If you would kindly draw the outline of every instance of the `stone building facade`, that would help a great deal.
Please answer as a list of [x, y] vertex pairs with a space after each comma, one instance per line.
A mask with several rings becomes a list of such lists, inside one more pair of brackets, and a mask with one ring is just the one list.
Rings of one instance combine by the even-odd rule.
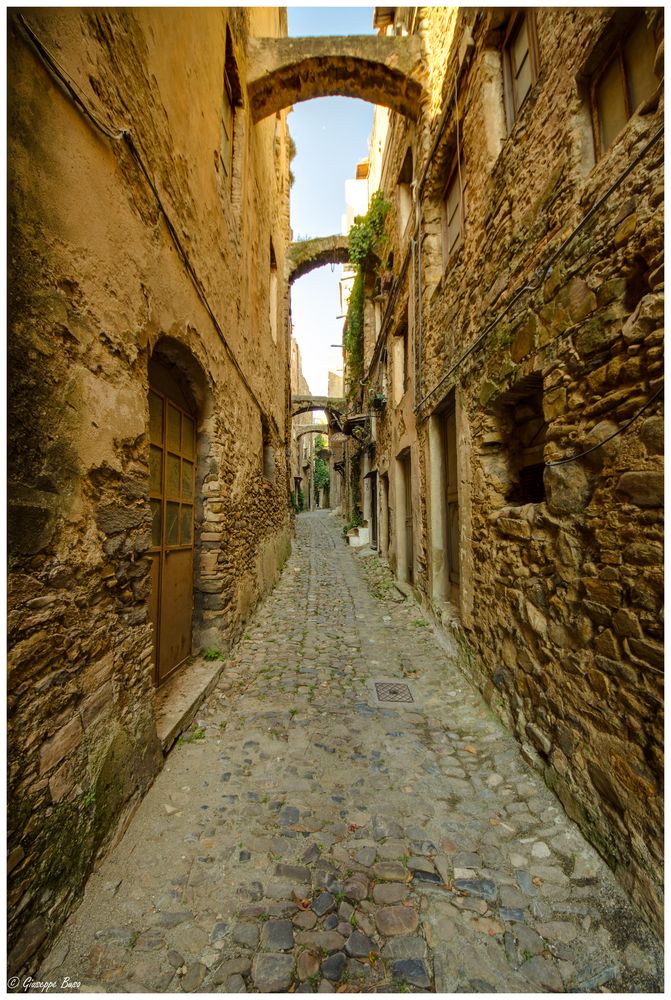
[[378, 108], [371, 145], [370, 192], [380, 188], [388, 202], [386, 250], [367, 269], [363, 356], [367, 383], [351, 410], [365, 412], [372, 396], [387, 400], [370, 414], [358, 456], [356, 492], [364, 515], [375, 518], [378, 551], [454, 639], [466, 670], [522, 744], [533, 763], [657, 928], [662, 923], [662, 755], [663, 251], [663, 27], [661, 10], [376, 8], [379, 33], [421, 40], [424, 90], [418, 119]]
[[282, 281], [289, 238], [289, 155], [285, 109], [254, 123], [247, 92], [247, 61], [252, 38], [286, 36], [286, 13], [280, 8], [47, 9], [9, 15], [9, 503], [9, 925], [11, 970], [30, 967], [72, 907], [97, 857], [151, 782], [163, 760], [154, 711], [157, 686], [189, 667], [202, 649], [224, 655], [251, 610], [276, 579], [290, 548], [288, 435], [289, 377], [288, 299]]
[[[313, 509], [314, 497], [313, 475], [314, 471], [314, 445], [317, 432], [310, 429], [315, 422], [313, 412], [306, 412], [292, 418], [291, 425], [290, 459], [291, 473], [291, 489], [293, 505], [296, 512]], [[291, 337], [291, 362], [290, 381], [292, 397], [299, 396], [310, 396], [310, 388], [303, 374], [300, 349], [295, 339]]]
[[[329, 504], [331, 508], [341, 510], [343, 501], [344, 462], [346, 439], [334, 426], [329, 433]], [[333, 398], [344, 398], [343, 376], [340, 372], [328, 371], [328, 397]]]

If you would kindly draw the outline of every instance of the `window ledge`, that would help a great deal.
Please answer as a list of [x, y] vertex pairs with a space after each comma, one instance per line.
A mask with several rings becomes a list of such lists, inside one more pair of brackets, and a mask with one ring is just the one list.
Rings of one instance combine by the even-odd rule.
[[652, 111], [641, 114], [637, 111], [629, 119], [615, 138], [610, 146], [594, 163], [588, 172], [582, 178], [582, 190], [579, 195], [578, 202], [585, 208], [584, 201], [590, 202], [600, 194], [602, 185], [612, 180], [613, 162], [620, 158], [623, 170], [636, 153], [638, 145], [642, 147], [651, 137], [654, 131], [654, 126], [652, 122], [648, 121], [644, 123], [646, 127], [643, 134], [639, 133], [632, 143], [632, 133], [637, 124], [640, 130], [642, 121], [650, 115], [656, 113]]

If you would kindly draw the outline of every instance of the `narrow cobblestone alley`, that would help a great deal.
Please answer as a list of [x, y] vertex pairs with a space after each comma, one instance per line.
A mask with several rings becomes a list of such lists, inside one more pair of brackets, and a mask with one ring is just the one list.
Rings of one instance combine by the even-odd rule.
[[[85, 897], [43, 964], [39, 979], [81, 981], [81, 992], [282, 992], [444, 992], [661, 991], [661, 951], [606, 867], [520, 755], [519, 749], [458, 671], [414, 601], [402, 600], [379, 560], [357, 556], [343, 543], [340, 520], [327, 511], [298, 517], [294, 550], [278, 587], [256, 615], [223, 672], [221, 682], [172, 753], [123, 838], [88, 882]], [[413, 702], [378, 702], [374, 683], [392, 681], [392, 698], [407, 684]]]

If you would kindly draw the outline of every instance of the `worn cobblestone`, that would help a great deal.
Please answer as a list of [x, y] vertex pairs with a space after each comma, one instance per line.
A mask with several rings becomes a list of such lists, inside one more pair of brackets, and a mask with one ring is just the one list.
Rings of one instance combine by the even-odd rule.
[[[319, 512], [298, 517], [294, 550], [275, 592], [255, 614], [213, 692], [143, 801], [121, 842], [91, 877], [83, 900], [41, 968], [39, 979], [48, 979], [59, 959], [59, 972], [100, 992], [157, 989], [170, 992], [281, 989], [332, 991], [329, 981], [344, 975], [346, 950], [348, 991], [427, 989], [442, 992], [570, 990], [659, 991], [663, 984], [661, 949], [603, 862], [584, 839], [448, 654], [414, 602], [390, 597], [383, 564], [347, 549], [336, 516]], [[391, 678], [410, 685], [413, 704], [378, 703], [371, 682]], [[405, 936], [386, 938], [384, 909], [393, 904], [402, 921]], [[325, 958], [321, 970], [300, 986], [317, 962], [298, 958], [307, 947]], [[340, 919], [337, 931], [325, 927], [334, 909], [323, 894], [331, 894]], [[359, 955], [362, 939], [370, 938], [369, 953]]]

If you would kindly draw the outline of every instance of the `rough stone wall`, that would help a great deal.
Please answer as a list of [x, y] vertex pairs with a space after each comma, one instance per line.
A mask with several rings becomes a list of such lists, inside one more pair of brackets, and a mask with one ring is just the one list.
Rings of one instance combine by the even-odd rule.
[[[148, 498], [148, 360], [155, 347], [180, 369], [199, 405], [193, 652], [208, 644], [225, 650], [258, 598], [273, 584], [289, 546], [285, 448], [288, 407], [288, 341], [286, 306], [280, 303], [275, 343], [270, 330], [270, 238], [280, 275], [289, 238], [287, 133], [284, 114], [252, 127], [243, 88], [248, 34], [286, 34], [285, 16], [276, 9], [97, 9], [27, 10], [26, 19], [81, 92], [85, 103], [110, 125], [129, 129], [204, 293], [200, 294], [178, 253], [167, 223], [126, 139], [106, 139], [84, 116], [34, 52], [15, 13], [9, 19], [9, 504], [9, 899], [10, 965], [14, 974], [30, 968], [67, 915], [117, 824], [134, 808], [163, 761], [154, 721], [151, 627], [148, 623], [150, 520]], [[235, 122], [232, 176], [226, 178], [221, 161], [221, 118], [227, 27], [242, 87]], [[262, 416], [276, 457], [273, 483], [262, 477]], [[204, 294], [221, 328], [219, 333], [203, 301]]]
[[[402, 275], [404, 256], [393, 211], [388, 218], [396, 285], [382, 335], [391, 363], [394, 330], [407, 300], [417, 365], [413, 375], [420, 398], [435, 389], [417, 415], [388, 404], [376, 432], [378, 470], [390, 470], [399, 448], [408, 443], [419, 478], [414, 526], [416, 591], [444, 622], [458, 615], [464, 665], [526, 747], [527, 754], [654, 923], [661, 929], [662, 839], [662, 410], [657, 397], [629, 429], [624, 426], [662, 386], [663, 271], [662, 144], [657, 142], [599, 208], [596, 203], [660, 128], [664, 113], [659, 95], [634, 114], [606, 154], [595, 164], [585, 78], [597, 61], [613, 12], [605, 10], [538, 9], [536, 16], [540, 73], [508, 136], [504, 110], [500, 45], [505, 16], [501, 11], [460, 12], [453, 46], [439, 41], [446, 13], [425, 8], [420, 23], [427, 60], [428, 109], [416, 125], [416, 177], [422, 180], [422, 352], [412, 271]], [[455, 390], [459, 471], [461, 589], [449, 606], [435, 600], [432, 555], [428, 420]], [[541, 388], [541, 417], [547, 424], [542, 458], [546, 463], [574, 456], [619, 430], [614, 440], [576, 462], [544, 468], [544, 500], [524, 503], [510, 499], [514, 479], [514, 442], [526, 404], [521, 382]], [[467, 186], [464, 242], [446, 267], [441, 244], [441, 202], [459, 139]], [[381, 173], [385, 194], [396, 205], [396, 182], [410, 134], [409, 125], [393, 115]], [[539, 281], [538, 271], [594, 206], [595, 212]], [[461, 67], [458, 55], [466, 21], [475, 40]], [[526, 284], [531, 284], [490, 329], [489, 325]], [[371, 383], [381, 380], [381, 362], [373, 361]], [[395, 505], [394, 478], [390, 473], [390, 506]], [[392, 531], [391, 564], [398, 543]], [[460, 357], [482, 337], [463, 363]]]

